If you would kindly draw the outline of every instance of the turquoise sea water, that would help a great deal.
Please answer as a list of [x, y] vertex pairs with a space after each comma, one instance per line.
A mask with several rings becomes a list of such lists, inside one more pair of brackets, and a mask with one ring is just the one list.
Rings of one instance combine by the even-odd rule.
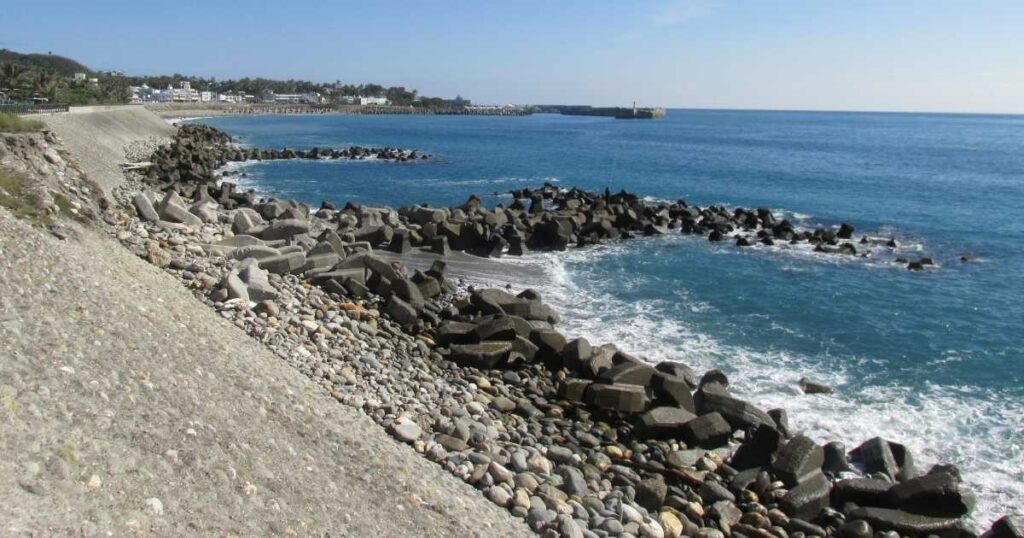
[[[246, 165], [245, 184], [266, 194], [318, 204], [322, 199], [397, 206], [413, 203], [461, 204], [471, 192], [483, 195], [489, 204], [510, 202], [506, 191], [551, 182], [560, 186], [623, 189], [656, 199], [771, 208], [807, 226], [851, 224], [862, 234], [897, 238], [902, 256], [932, 256], [940, 267], [917, 274], [882, 260], [820, 255], [805, 250], [761, 247], [742, 249], [675, 234], [561, 253], [531, 255], [516, 263], [540, 265], [551, 277], [543, 292], [565, 315], [565, 333], [613, 343], [654, 360], [680, 359], [699, 369], [717, 367], [729, 374], [737, 392], [766, 408], [785, 406], [794, 426], [823, 441], [839, 439], [851, 446], [877, 434], [909, 444], [924, 462], [946, 461], [959, 464], [981, 500], [976, 518], [981, 524], [1024, 505], [1024, 170], [1024, 116], [1001, 116], [672, 110], [664, 121], [633, 121], [548, 115], [524, 117], [279, 116], [205, 119], [251, 145], [300, 148], [366, 145], [415, 148], [435, 154], [433, 161], [408, 164], [373, 162], [275, 162]], [[796, 382], [804, 374], [835, 385], [836, 395], [801, 395]], [[969, 251], [977, 259], [965, 265], [959, 258]]]

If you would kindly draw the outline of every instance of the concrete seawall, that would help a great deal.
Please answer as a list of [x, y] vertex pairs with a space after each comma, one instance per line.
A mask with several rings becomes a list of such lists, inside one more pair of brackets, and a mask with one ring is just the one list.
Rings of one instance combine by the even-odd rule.
[[60, 137], [73, 160], [108, 194], [123, 181], [124, 176], [119, 165], [125, 162], [125, 150], [134, 142], [156, 138], [166, 138], [174, 134], [174, 128], [155, 114], [139, 106], [99, 106], [95, 107], [72, 107], [69, 112], [36, 116]]

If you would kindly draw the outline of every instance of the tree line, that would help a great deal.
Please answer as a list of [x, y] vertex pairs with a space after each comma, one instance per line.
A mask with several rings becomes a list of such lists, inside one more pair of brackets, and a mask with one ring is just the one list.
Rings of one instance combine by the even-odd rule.
[[[188, 76], [180, 74], [149, 76], [127, 76], [111, 73], [94, 72], [74, 60], [51, 54], [22, 54], [0, 48], [0, 91], [10, 100], [45, 99], [49, 101], [77, 105], [126, 103], [132, 98], [129, 87], [147, 85], [154, 88], [178, 87], [179, 82], [188, 81], [194, 90], [218, 93], [240, 93], [258, 96], [267, 92], [279, 94], [320, 93], [329, 103], [343, 103], [346, 97], [366, 96], [387, 98], [393, 105], [437, 108], [445, 105], [442, 98], [420, 96], [417, 90], [398, 86], [386, 87], [376, 83], [356, 84], [343, 84], [340, 80], [329, 83], [320, 83], [304, 80], [279, 80], [257, 77], [232, 80]], [[73, 75], [80, 72], [86, 73], [86, 80], [74, 80]]]

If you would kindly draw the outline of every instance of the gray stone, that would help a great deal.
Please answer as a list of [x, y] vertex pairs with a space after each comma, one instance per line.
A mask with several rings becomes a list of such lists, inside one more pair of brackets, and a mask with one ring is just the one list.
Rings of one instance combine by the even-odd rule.
[[450, 349], [450, 356], [452, 360], [464, 366], [469, 366], [482, 369], [492, 369], [507, 359], [511, 350], [511, 342], [490, 341], [476, 344], [452, 345]]
[[410, 443], [416, 441], [422, 434], [422, 430], [416, 422], [406, 418], [400, 418], [395, 423], [393, 429], [395, 436], [405, 442]]
[[147, 222], [154, 222], [160, 219], [160, 217], [149, 198], [143, 193], [138, 193], [133, 198], [133, 204], [140, 219]]
[[636, 485], [636, 492], [635, 497], [636, 503], [653, 513], [657, 512], [664, 504], [667, 493], [667, 486], [663, 477], [657, 474], [642, 481]]
[[436, 329], [434, 337], [435, 342], [440, 346], [444, 347], [453, 344], [465, 344], [476, 343], [478, 339], [476, 331], [477, 326], [471, 323], [467, 323], [449, 320], [446, 320]]
[[583, 379], [569, 378], [562, 385], [560, 393], [563, 399], [574, 402], [581, 402], [585, 400], [585, 394], [587, 389], [592, 383], [592, 381]]
[[561, 489], [570, 495], [582, 497], [588, 494], [588, 487], [582, 471], [575, 467], [567, 465], [562, 465], [557, 469], [557, 473], [562, 477], [563, 481]]
[[799, 485], [789, 490], [780, 502], [781, 509], [791, 517], [812, 520], [829, 504], [831, 485], [826, 477], [819, 471], [814, 474], [803, 478]]
[[[624, 384], [645, 386], [650, 382], [656, 371], [653, 367], [645, 364], [629, 360], [616, 364], [599, 374], [598, 380], [612, 384]], [[622, 356], [621, 353], [616, 356]], [[615, 359], [613, 356], [613, 363]]]
[[383, 312], [401, 325], [412, 325], [417, 319], [417, 315], [416, 311], [411, 305], [393, 294], [387, 301], [384, 307]]
[[203, 223], [201, 219], [190, 212], [185, 207], [172, 203], [168, 203], [159, 212], [162, 219], [170, 222], [183, 224], [194, 227], [200, 227]]
[[765, 424], [774, 427], [775, 423], [768, 414], [749, 403], [731, 396], [723, 386], [717, 383], [709, 383], [703, 385], [698, 391], [698, 395], [695, 399], [697, 410], [702, 413], [717, 412], [735, 429], [752, 429], [761, 424]]
[[643, 386], [623, 384], [622, 385], [592, 384], [587, 391], [587, 397], [590, 404], [601, 409], [626, 413], [638, 413], [645, 410], [647, 402], [646, 392]]
[[959, 536], [962, 528], [960, 518], [935, 517], [915, 514], [893, 509], [873, 507], [860, 507], [851, 511], [848, 515], [849, 519], [861, 519], [866, 521], [877, 531], [894, 531], [904, 535], [917, 535], [924, 536], [933, 534], [938, 536], [947, 537]]
[[265, 240], [269, 240], [288, 239], [301, 234], [307, 234], [310, 230], [310, 225], [309, 221], [291, 218], [293, 219], [281, 219], [273, 221], [261, 234], [261, 238]]
[[268, 271], [275, 274], [286, 274], [300, 271], [305, 264], [306, 258], [304, 252], [291, 252], [293, 253], [284, 254], [259, 260], [259, 266]]
[[840, 506], [844, 503], [853, 503], [859, 505], [864, 505], [884, 507], [893, 507], [888, 493], [893, 483], [871, 478], [853, 478], [841, 480], [835, 483], [832, 492], [832, 496], [836, 504]]
[[653, 391], [655, 399], [663, 405], [670, 405], [676, 407], [680, 407], [692, 413], [696, 412], [695, 404], [690, 389], [690, 385], [685, 378], [658, 371], [650, 378], [650, 385]]
[[424, 308], [425, 301], [417, 285], [409, 279], [401, 279], [391, 280], [392, 291], [400, 298], [406, 302], [418, 312]]
[[880, 472], [885, 474], [894, 480], [899, 473], [899, 469], [897, 465], [889, 443], [884, 439], [880, 437], [875, 437], [863, 443], [853, 451], [854, 457], [860, 459], [867, 473], [873, 473]]
[[682, 437], [690, 447], [715, 448], [726, 445], [732, 434], [732, 429], [728, 422], [717, 412], [712, 412], [698, 417], [684, 424], [682, 428]]
[[637, 430], [638, 434], [648, 438], [660, 439], [681, 438], [681, 427], [688, 422], [697, 418], [694, 414], [687, 410], [677, 407], [663, 407], [651, 408], [637, 420]]
[[699, 488], [698, 493], [706, 505], [709, 505], [719, 501], [725, 500], [730, 502], [735, 501], [735, 497], [733, 493], [728, 490], [725, 486], [718, 482], [708, 480]]
[[804, 477], [820, 471], [824, 460], [824, 452], [822, 448], [809, 438], [803, 435], [798, 435], [787, 442], [782, 448], [773, 464], [773, 470], [776, 476], [791, 488], [801, 481]]
[[937, 471], [920, 477], [910, 479], [893, 485], [889, 492], [892, 499], [893, 504], [901, 509], [915, 513], [933, 516], [958, 517], [968, 514], [974, 508], [975, 502], [973, 495], [963, 489], [957, 475], [951, 472]]
[[1024, 519], [1020, 516], [1004, 516], [993, 523], [989, 530], [982, 534], [981, 538], [1024, 538]]

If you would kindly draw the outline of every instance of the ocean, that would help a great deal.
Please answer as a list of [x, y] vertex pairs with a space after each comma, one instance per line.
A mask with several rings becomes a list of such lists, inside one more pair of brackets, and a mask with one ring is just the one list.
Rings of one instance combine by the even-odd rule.
[[[510, 203], [509, 190], [551, 183], [563, 187], [625, 189], [656, 201], [685, 199], [688, 203], [768, 208], [806, 227], [854, 225], [856, 234], [898, 240], [898, 257], [933, 257], [937, 266], [918, 274], [882, 254], [867, 258], [817, 254], [805, 249], [734, 246], [676, 233], [557, 253], [534, 253], [514, 262], [541, 268], [549, 278], [540, 291], [564, 316], [563, 333], [609, 343], [653, 361], [680, 360], [700, 371], [716, 367], [728, 373], [734, 392], [764, 408], [786, 407], [792, 427], [820, 441], [841, 440], [850, 448], [877, 434], [910, 446], [922, 467], [939, 461], [957, 464], [979, 500], [974, 522], [983, 525], [1024, 502], [1024, 238], [1024, 116], [671, 110], [666, 120], [626, 121], [595, 117], [304, 116], [221, 117], [199, 120], [228, 131], [250, 146], [303, 148], [357, 145], [414, 148], [434, 154], [433, 160], [415, 163], [278, 161], [244, 165], [243, 186], [269, 196], [297, 199], [318, 206], [321, 200], [400, 207], [408, 204], [459, 205], [473, 192], [490, 204]], [[833, 395], [803, 395], [797, 382], [804, 375], [836, 387]]]

